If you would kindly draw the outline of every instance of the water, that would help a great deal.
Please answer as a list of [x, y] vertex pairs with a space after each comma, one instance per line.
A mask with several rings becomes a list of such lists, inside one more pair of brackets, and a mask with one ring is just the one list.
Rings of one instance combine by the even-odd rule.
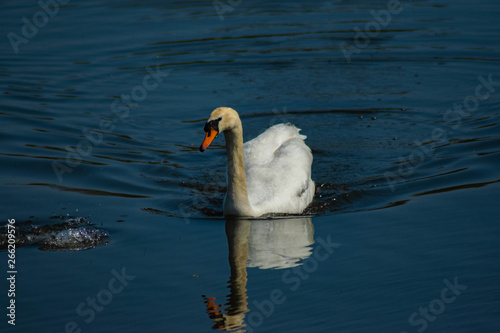
[[[29, 332], [135, 332], [139, 331], [206, 332], [221, 328], [261, 332], [496, 332], [500, 329], [498, 224], [500, 88], [497, 1], [401, 1], [401, 8], [384, 1], [235, 2], [229, 7], [214, 8], [212, 2], [92, 1], [66, 3], [45, 22], [38, 2], [0, 3], [2, 44], [0, 48], [2, 220], [15, 219], [18, 227], [55, 228], [70, 217], [84, 217], [110, 238], [88, 250], [40, 251], [36, 244], [16, 248], [16, 328], [8, 324], [4, 313], [1, 330]], [[222, 219], [225, 169], [224, 139], [221, 135], [203, 155], [198, 150], [206, 118], [217, 106], [232, 106], [242, 115], [245, 141], [276, 123], [290, 122], [301, 128], [314, 155], [313, 177], [319, 189], [305, 216], [236, 223]], [[1, 283], [4, 312], [10, 298], [5, 296], [10, 284]], [[36, 32], [22, 17], [38, 20]], [[2, 268], [7, 272], [7, 252], [3, 250]]]

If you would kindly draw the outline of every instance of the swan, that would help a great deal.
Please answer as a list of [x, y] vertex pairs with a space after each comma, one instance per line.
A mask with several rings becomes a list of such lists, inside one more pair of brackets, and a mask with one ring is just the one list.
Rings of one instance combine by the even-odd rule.
[[199, 148], [201, 152], [205, 151], [219, 133], [224, 132], [228, 162], [227, 175], [227, 191], [224, 201], [224, 216], [257, 217], [272, 213], [299, 214], [312, 202], [315, 191], [315, 184], [311, 178], [311, 168], [313, 157], [310, 149], [304, 142], [305, 136], [299, 134], [300, 129], [290, 124], [278, 124], [271, 127], [254, 139], [243, 144], [243, 134], [242, 125], [239, 115], [234, 109], [226, 107], [219, 107], [212, 112], [204, 127], [205, 138]]

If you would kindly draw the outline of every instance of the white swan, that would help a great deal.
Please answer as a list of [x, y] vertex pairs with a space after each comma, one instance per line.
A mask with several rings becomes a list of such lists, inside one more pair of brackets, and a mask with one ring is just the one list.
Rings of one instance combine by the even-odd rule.
[[301, 130], [290, 124], [280, 124], [273, 126], [254, 139], [243, 144], [243, 132], [240, 117], [235, 110], [225, 107], [219, 107], [212, 112], [204, 128], [206, 135], [204, 140], [200, 147], [202, 153], [220, 132], [224, 132], [228, 159], [228, 182], [227, 191], [224, 201], [224, 216], [233, 216], [257, 217], [269, 213], [277, 213], [300, 214], [313, 200], [315, 185], [311, 178], [311, 168], [313, 157], [310, 149], [304, 142], [305, 136], [297, 133]]

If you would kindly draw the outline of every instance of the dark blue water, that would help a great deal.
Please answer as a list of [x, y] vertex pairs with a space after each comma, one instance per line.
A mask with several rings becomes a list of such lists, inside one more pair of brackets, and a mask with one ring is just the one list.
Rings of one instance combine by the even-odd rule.
[[[60, 6], [50, 0], [45, 11], [37, 1], [0, 2], [0, 160], [2, 191], [2, 225], [15, 218], [18, 230], [53, 230], [70, 217], [87, 217], [92, 227], [109, 235], [109, 239], [88, 250], [42, 251], [39, 243], [16, 247], [16, 297], [8, 297], [8, 251], [2, 250], [1, 331], [18, 332], [209, 332], [214, 329], [257, 332], [496, 332], [500, 330], [499, 198], [500, 190], [500, 27], [498, 20], [500, 4], [495, 1], [331, 1], [285, 2], [215, 1], [167, 2], [141, 1], [72, 1]], [[316, 198], [303, 217], [246, 222], [225, 221], [222, 216], [226, 159], [222, 135], [203, 155], [198, 150], [207, 116], [218, 106], [232, 106], [242, 117], [246, 141], [278, 122], [290, 122], [301, 128], [314, 155], [313, 178], [318, 187]], [[11, 299], [16, 299], [15, 326], [8, 324], [7, 308]]]

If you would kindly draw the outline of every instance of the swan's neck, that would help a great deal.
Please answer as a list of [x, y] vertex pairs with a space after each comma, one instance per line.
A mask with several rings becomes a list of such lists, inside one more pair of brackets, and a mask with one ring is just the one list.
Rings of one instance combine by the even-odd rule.
[[253, 210], [249, 202], [247, 188], [244, 158], [242, 129], [241, 125], [230, 130], [224, 131], [228, 161], [228, 187], [225, 201], [224, 210], [224, 215], [254, 216]]

